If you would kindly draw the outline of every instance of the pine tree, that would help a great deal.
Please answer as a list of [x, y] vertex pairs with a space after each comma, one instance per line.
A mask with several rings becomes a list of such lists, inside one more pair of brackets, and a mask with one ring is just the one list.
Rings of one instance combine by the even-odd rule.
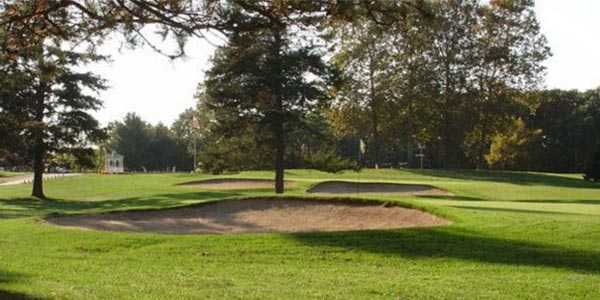
[[[273, 6], [259, 15], [253, 15], [232, 13], [233, 21], [241, 28], [254, 27], [252, 31], [237, 30], [230, 32], [228, 44], [218, 49], [212, 60], [213, 66], [207, 73], [205, 84], [205, 91], [209, 105], [215, 112], [216, 121], [222, 132], [236, 130], [241, 124], [248, 123], [259, 126], [260, 138], [269, 144], [274, 153], [275, 189], [277, 193], [283, 193], [286, 144], [286, 136], [291, 127], [301, 125], [306, 115], [317, 108], [327, 98], [325, 87], [332, 74], [322, 60], [319, 52], [313, 47], [299, 43], [292, 44], [292, 31], [286, 24], [284, 15], [280, 14], [277, 7]], [[254, 26], [262, 23], [262, 27]]]
[[14, 146], [11, 151], [20, 151], [22, 155], [32, 162], [34, 176], [32, 196], [45, 199], [43, 188], [43, 176], [49, 156], [64, 153], [72, 154], [79, 160], [89, 160], [93, 155], [91, 144], [101, 141], [105, 136], [98, 123], [88, 112], [100, 109], [102, 102], [85, 91], [97, 92], [105, 88], [105, 81], [92, 73], [77, 71], [75, 68], [87, 63], [103, 59], [103, 57], [65, 50], [59, 42], [46, 40], [41, 42], [37, 46], [19, 52], [16, 57], [0, 61], [3, 76], [0, 76], [0, 86], [4, 86], [0, 103], [2, 112], [18, 122], [14, 122], [10, 132], [18, 133], [18, 141], [22, 141], [27, 146], [18, 150]]

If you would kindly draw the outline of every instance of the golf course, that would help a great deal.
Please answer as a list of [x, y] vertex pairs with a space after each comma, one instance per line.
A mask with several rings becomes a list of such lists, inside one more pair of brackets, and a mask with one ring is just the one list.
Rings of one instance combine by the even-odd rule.
[[[600, 184], [583, 181], [580, 174], [527, 173], [523, 172], [366, 169], [360, 172], [347, 171], [336, 174], [292, 169], [286, 171], [286, 194], [278, 195], [263, 184], [274, 177], [272, 172], [254, 171], [222, 176], [171, 174], [84, 175], [45, 181], [47, 201], [29, 197], [31, 184], [0, 186], [0, 298], [29, 299], [298, 299], [443, 299], [447, 298], [482, 299], [592, 299], [600, 297]], [[159, 212], [200, 208], [232, 201], [249, 203], [240, 210], [251, 210], [256, 199], [269, 199], [270, 203], [285, 201], [367, 203], [371, 207], [409, 209], [445, 222], [423, 226], [402, 226], [388, 229], [316, 230], [198, 233], [172, 233], [132, 230], [100, 230], [61, 225], [51, 221], [137, 212], [138, 218]], [[340, 193], [308, 193], [320, 183], [330, 181], [398, 184], [433, 187], [437, 193], [356, 192]], [[243, 186], [227, 186], [222, 183], [235, 178], [245, 179]], [[209, 179], [218, 186], [211, 188], [202, 183]]]

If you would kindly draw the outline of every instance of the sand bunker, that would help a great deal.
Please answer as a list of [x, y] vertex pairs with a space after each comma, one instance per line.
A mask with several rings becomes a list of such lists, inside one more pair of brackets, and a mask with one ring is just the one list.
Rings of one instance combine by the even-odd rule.
[[[251, 189], [270, 188], [274, 188], [274, 180], [264, 179], [249, 179], [227, 178], [221, 179], [212, 179], [188, 182], [180, 184], [178, 185], [184, 186], [195, 187], [204, 189], [217, 190], [230, 190]], [[285, 187], [291, 187], [295, 186], [295, 183], [290, 181], [285, 181]]]
[[352, 182], [340, 181], [328, 181], [317, 184], [307, 191], [310, 193], [322, 193], [339, 194], [362, 193], [379, 193], [394, 194], [417, 195], [452, 195], [451, 193], [428, 185], [406, 184], [382, 183]]
[[212, 234], [258, 232], [297, 232], [361, 230], [435, 226], [448, 224], [448, 220], [417, 210], [379, 203], [321, 200], [283, 199], [265, 199], [226, 200], [187, 207], [152, 211], [142, 211], [120, 212], [92, 215], [51, 217], [46, 220], [50, 223], [65, 226], [99, 230], [193, 234]]

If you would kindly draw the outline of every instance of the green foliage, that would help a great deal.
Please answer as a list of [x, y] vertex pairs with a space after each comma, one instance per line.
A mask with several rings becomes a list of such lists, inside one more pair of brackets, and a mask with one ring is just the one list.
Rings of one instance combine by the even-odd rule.
[[[533, 10], [533, 2], [493, 1], [488, 3], [475, 0], [462, 1], [433, 1], [425, 8], [428, 13], [424, 14], [422, 10], [404, 11], [405, 15], [396, 22], [383, 24], [365, 16], [351, 24], [342, 23], [331, 29], [335, 51], [333, 62], [343, 66], [349, 82], [337, 95], [334, 110], [340, 110], [333, 120], [334, 127], [346, 130], [362, 131], [361, 136], [369, 140], [376, 158], [381, 145], [413, 145], [418, 143], [426, 145], [426, 155], [435, 167], [464, 167], [481, 166], [493, 135], [510, 125], [512, 118], [528, 114], [526, 105], [522, 102], [521, 95], [536, 88], [542, 78], [544, 67], [543, 62], [550, 54], [545, 37], [541, 32]], [[361, 113], [349, 115], [344, 112], [356, 111]]]
[[585, 171], [586, 162], [592, 159], [597, 145], [600, 141], [600, 89], [588, 90], [590, 91], [581, 92], [574, 90], [549, 90], [540, 92], [536, 98], [536, 106], [534, 115], [529, 120], [533, 127], [542, 129], [544, 134], [542, 147], [537, 148], [535, 152], [531, 153], [532, 163], [537, 170], [548, 171], [579, 172]]
[[357, 163], [346, 159], [341, 158], [334, 149], [326, 149], [320, 149], [319, 151], [307, 154], [304, 159], [307, 167], [321, 171], [332, 173], [336, 173], [340, 172], [344, 170], [359, 170]]
[[494, 136], [490, 148], [490, 152], [485, 156], [486, 160], [491, 168], [499, 169], [518, 170], [525, 170], [529, 169], [530, 154], [533, 152], [531, 147], [539, 147], [542, 135], [542, 130], [538, 129], [532, 129], [528, 128], [521, 118], [514, 120], [512, 126], [509, 127], [506, 132], [500, 133]]
[[594, 155], [586, 167], [584, 175], [584, 179], [586, 180], [598, 182], [600, 181], [600, 146], [598, 146], [596, 151]]
[[199, 153], [199, 167], [205, 172], [216, 174], [221, 174], [225, 172], [236, 172], [244, 170], [263, 169], [272, 168], [273, 156], [269, 145], [262, 143], [256, 137], [261, 136], [256, 127], [249, 125], [240, 127], [238, 132], [230, 136], [224, 136], [216, 132], [210, 132], [203, 138], [201, 151]]
[[186, 144], [179, 141], [180, 137], [175, 134], [171, 129], [161, 124], [154, 126], [147, 123], [134, 113], [128, 113], [122, 122], [114, 122], [109, 125], [110, 131], [110, 138], [106, 146], [106, 150], [115, 151], [124, 156], [124, 164], [126, 169], [130, 171], [171, 171], [174, 166], [178, 170], [188, 170], [192, 169], [191, 155], [188, 151]]
[[78, 155], [74, 155], [70, 153], [64, 153], [55, 155], [49, 160], [48, 165], [50, 168], [57, 167], [62, 167], [67, 169], [73, 172], [82, 172], [91, 170], [95, 171], [104, 164], [99, 164], [96, 150], [91, 150], [91, 148], [88, 152], [86, 149], [86, 153], [81, 153]]
[[229, 39], [226, 45], [218, 48], [212, 60], [212, 67], [206, 74], [203, 93], [206, 98], [207, 104], [214, 114], [213, 131], [228, 138], [236, 136], [241, 126], [251, 126], [255, 133], [259, 133], [258, 142], [269, 146], [273, 155], [273, 166], [276, 171], [276, 191], [283, 193], [285, 158], [288, 136], [287, 132], [304, 121], [305, 116], [317, 110], [328, 98], [327, 89], [333, 75], [332, 71], [322, 60], [322, 55], [316, 47], [302, 41], [302, 28], [287, 27], [292, 23], [302, 25], [301, 20], [309, 21], [311, 17], [301, 14], [294, 14], [295, 5], [290, 2], [289, 11], [282, 10], [278, 3], [264, 3], [265, 7], [259, 15], [244, 11], [248, 5], [233, 2], [228, 14], [231, 22], [237, 24], [237, 28], [230, 28], [226, 33]]
[[[32, 162], [35, 175], [32, 194], [40, 198], [44, 197], [42, 177], [48, 159], [55, 155], [68, 154], [74, 156], [79, 162], [89, 164], [92, 152], [91, 145], [102, 142], [106, 137], [105, 132], [99, 128], [99, 123], [90, 113], [100, 109], [102, 102], [94, 95], [106, 88], [105, 81], [97, 75], [80, 70], [82, 66], [88, 63], [102, 61], [104, 57], [72, 50], [60, 40], [44, 39], [44, 35], [40, 33], [41, 41], [26, 51], [17, 52], [7, 56], [0, 54], [0, 87], [0, 115], [4, 121], [0, 121], [0, 127], [11, 126], [0, 130], [12, 132], [6, 135], [12, 138], [14, 143], [1, 143], [0, 148], [6, 152], [18, 157], [21, 162]], [[3, 45], [9, 41], [2, 39]]]

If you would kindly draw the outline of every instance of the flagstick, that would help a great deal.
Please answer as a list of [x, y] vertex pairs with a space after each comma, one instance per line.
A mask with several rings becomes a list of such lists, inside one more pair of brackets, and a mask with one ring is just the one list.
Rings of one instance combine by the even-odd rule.
[[358, 164], [357, 177], [356, 190], [357, 196], [360, 192], [360, 174], [361, 156], [363, 145], [362, 139], [359, 139], [358, 148]]

